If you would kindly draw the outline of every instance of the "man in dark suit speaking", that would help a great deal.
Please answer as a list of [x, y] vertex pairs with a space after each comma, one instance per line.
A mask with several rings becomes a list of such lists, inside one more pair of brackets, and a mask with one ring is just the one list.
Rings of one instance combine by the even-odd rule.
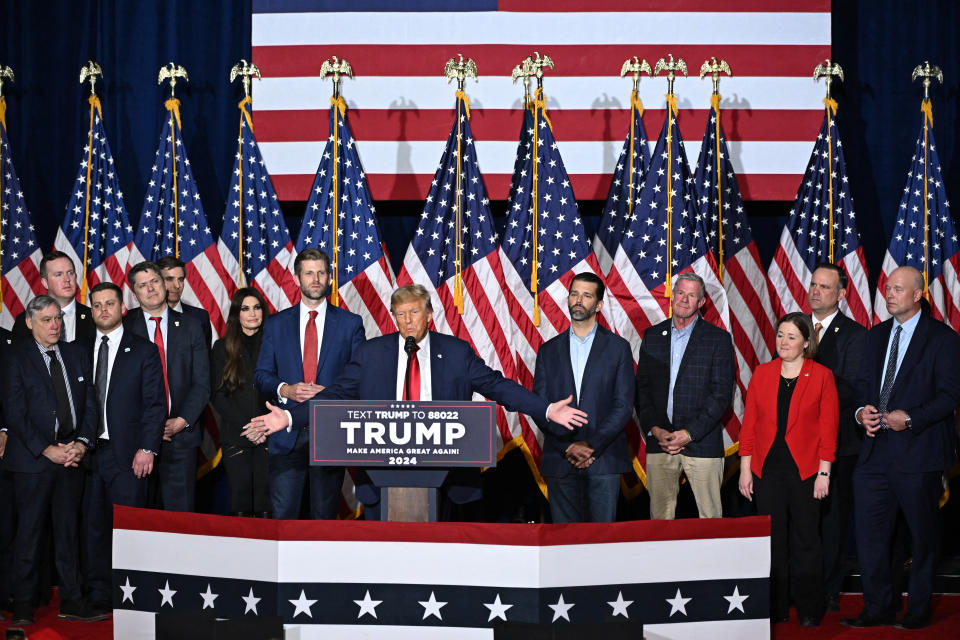
[[5, 421], [9, 434], [4, 453], [4, 467], [13, 474], [17, 521], [13, 560], [14, 625], [33, 623], [32, 600], [39, 576], [39, 537], [45, 518], [51, 516], [61, 600], [59, 618], [78, 620], [104, 619], [104, 615], [93, 612], [83, 599], [78, 561], [78, 522], [83, 481], [78, 465], [95, 435], [97, 412], [96, 396], [91, 381], [92, 371], [89, 352], [80, 346], [61, 341], [62, 322], [59, 304], [52, 296], [42, 295], [31, 300], [26, 309], [26, 324], [32, 336], [13, 342], [3, 360], [2, 392]]
[[956, 462], [953, 413], [960, 404], [960, 337], [948, 326], [920, 310], [925, 278], [916, 268], [905, 266], [892, 271], [885, 285], [886, 308], [892, 317], [868, 331], [856, 387], [860, 407], [854, 415], [866, 431], [853, 477], [856, 538], [863, 585], [864, 608], [858, 617], [842, 621], [850, 627], [864, 627], [894, 624], [899, 593], [895, 595], [891, 571], [891, 537], [898, 509], [902, 511], [910, 531], [913, 558], [908, 587], [909, 598], [906, 613], [895, 625], [904, 629], [921, 629], [930, 623], [934, 568], [939, 549], [940, 527], [938, 500], [942, 490], [942, 473]]
[[576, 399], [575, 405], [589, 414], [588, 422], [574, 432], [539, 416], [534, 416], [544, 436], [541, 471], [547, 482], [551, 515], [553, 523], [586, 522], [611, 522], [615, 519], [621, 473], [632, 470], [624, 429], [632, 414], [634, 389], [633, 362], [629, 343], [597, 323], [597, 314], [603, 307], [604, 283], [596, 274], [587, 272], [576, 275], [570, 283], [568, 305], [571, 318], [570, 328], [543, 344], [538, 351], [533, 384], [533, 391], [543, 397], [564, 397], [572, 394]]
[[[422, 285], [407, 285], [396, 290], [391, 297], [391, 312], [400, 331], [372, 339], [358, 346], [352, 358], [334, 384], [316, 395], [315, 399], [411, 400], [471, 400], [474, 392], [496, 401], [508, 409], [547, 419], [571, 430], [587, 423], [585, 412], [570, 406], [572, 396], [552, 404], [487, 366], [466, 341], [428, 330], [433, 311], [429, 293]], [[286, 411], [267, 403], [270, 413], [253, 419], [244, 433], [256, 443], [267, 435], [287, 428], [291, 424], [306, 424], [309, 420], [309, 403], [303, 403]], [[405, 348], [409, 341], [411, 354], [408, 358]], [[480, 499], [478, 490], [472, 499]]]

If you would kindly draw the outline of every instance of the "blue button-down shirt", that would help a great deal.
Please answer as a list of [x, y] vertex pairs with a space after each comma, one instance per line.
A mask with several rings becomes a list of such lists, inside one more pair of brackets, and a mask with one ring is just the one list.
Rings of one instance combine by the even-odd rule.
[[680, 366], [691, 335], [698, 318], [695, 316], [693, 321], [683, 329], [677, 329], [675, 325], [671, 325], [671, 332], [670, 380], [667, 407], [667, 414], [671, 422], [673, 421], [674, 395], [674, 388]]
[[580, 395], [582, 378], [597, 330], [597, 324], [595, 323], [592, 329], [585, 337], [581, 338], [575, 334], [572, 325], [569, 330], [570, 340], [570, 359], [575, 381], [578, 402]]
[[[902, 327], [898, 348], [896, 367], [894, 381], [898, 373], [911, 340], [920, 319], [921, 313], [919, 312], [902, 324], [894, 319], [883, 362], [885, 372], [891, 349], [896, 332], [897, 327]], [[881, 385], [885, 382], [881, 379]]]

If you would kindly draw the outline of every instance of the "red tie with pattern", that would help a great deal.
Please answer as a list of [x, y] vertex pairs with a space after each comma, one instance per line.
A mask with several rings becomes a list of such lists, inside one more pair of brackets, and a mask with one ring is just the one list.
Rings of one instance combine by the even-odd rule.
[[420, 400], [420, 366], [417, 354], [420, 349], [417, 345], [414, 351], [408, 358], [403, 394], [403, 400]]
[[309, 319], [304, 331], [303, 364], [303, 380], [308, 383], [315, 384], [318, 361], [318, 338], [315, 320], [318, 314], [317, 310], [309, 311]]
[[162, 365], [168, 411], [170, 407], [170, 396], [164, 345], [163, 336], [161, 330], [160, 323], [162, 319], [161, 317], [151, 317], [151, 320], [155, 322], [154, 338], [153, 339], [158, 349]]

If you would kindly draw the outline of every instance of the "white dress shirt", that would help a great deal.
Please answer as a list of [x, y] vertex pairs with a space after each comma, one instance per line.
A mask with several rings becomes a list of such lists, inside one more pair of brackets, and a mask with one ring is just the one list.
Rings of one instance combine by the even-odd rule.
[[[314, 321], [317, 332], [317, 349], [318, 361], [323, 342], [327, 301], [324, 299], [316, 309], [311, 309], [305, 305], [302, 301], [299, 305], [300, 318], [299, 321], [299, 343], [302, 363], [304, 351], [305, 335], [305, 331], [310, 319], [310, 311], [317, 311], [317, 315]], [[281, 387], [285, 384], [294, 384], [283, 380], [278, 386], [276, 390], [276, 394], [278, 401], [282, 404], [286, 404], [288, 399], [280, 394]]]
[[65, 306], [61, 307], [62, 323], [62, 339], [66, 342], [74, 342], [76, 335], [76, 302], [73, 298], [70, 303]]
[[840, 312], [839, 308], [832, 313], [832, 314], [821, 320], [818, 320], [814, 314], [811, 314], [811, 320], [815, 328], [818, 323], [822, 325], [818, 334], [817, 333], [818, 342], [820, 341], [833, 321]]
[[109, 439], [109, 425], [106, 416], [106, 405], [109, 394], [109, 382], [112, 378], [112, 371], [115, 360], [123, 334], [123, 325], [121, 324], [108, 334], [104, 334], [99, 330], [96, 331], [93, 362], [94, 380], [94, 386], [96, 383], [96, 373], [99, 362], [99, 351], [103, 336], [107, 336], [108, 350], [107, 375], [107, 389], [100, 408], [104, 429], [103, 433], [100, 437], [104, 439]]
[[[428, 331], [425, 336], [418, 344], [419, 350], [415, 355], [419, 363], [420, 371], [420, 400], [432, 400], [432, 383], [430, 361], [430, 335]], [[399, 346], [397, 368], [396, 399], [401, 401], [403, 397], [408, 358], [404, 350], [405, 340], [402, 334], [398, 334]]]

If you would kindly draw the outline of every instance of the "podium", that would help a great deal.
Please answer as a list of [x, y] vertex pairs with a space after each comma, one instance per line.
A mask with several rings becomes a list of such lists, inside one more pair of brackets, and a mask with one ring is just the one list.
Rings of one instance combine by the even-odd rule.
[[364, 470], [370, 481], [369, 486], [359, 485], [356, 490], [362, 502], [371, 502], [379, 489], [380, 520], [430, 522], [437, 521], [439, 490], [452, 469], [496, 466], [496, 404], [488, 401], [314, 401], [310, 402], [311, 465], [356, 467]]

